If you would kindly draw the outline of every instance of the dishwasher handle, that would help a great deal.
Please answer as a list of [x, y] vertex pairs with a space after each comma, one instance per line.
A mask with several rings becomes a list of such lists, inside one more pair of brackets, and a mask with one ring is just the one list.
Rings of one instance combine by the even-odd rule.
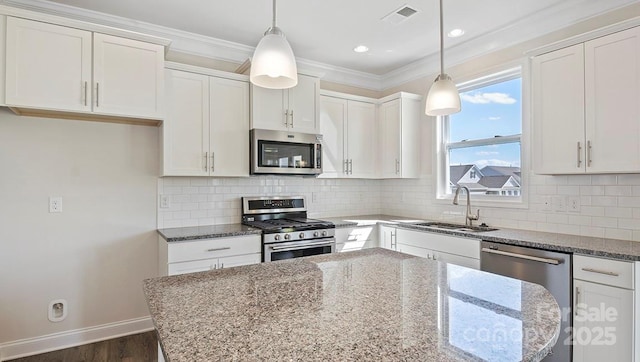
[[480, 250], [483, 252], [501, 255], [533, 261], [545, 263], [554, 265], [558, 265], [562, 263], [562, 260], [558, 260], [556, 259], [539, 257], [530, 255], [510, 252], [495, 249], [485, 248], [484, 247]]

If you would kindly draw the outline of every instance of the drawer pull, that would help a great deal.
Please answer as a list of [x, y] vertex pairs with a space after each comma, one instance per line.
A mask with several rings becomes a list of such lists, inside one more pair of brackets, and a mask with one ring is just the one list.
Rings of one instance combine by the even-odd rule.
[[583, 271], [601, 274], [612, 276], [616, 276], [615, 277], [619, 276], [619, 273], [612, 272], [608, 271], [606, 271], [590, 268], [582, 268]]
[[223, 247], [219, 248], [215, 248], [205, 250], [208, 252], [222, 251], [225, 250], [229, 250], [232, 248], [228, 247]]

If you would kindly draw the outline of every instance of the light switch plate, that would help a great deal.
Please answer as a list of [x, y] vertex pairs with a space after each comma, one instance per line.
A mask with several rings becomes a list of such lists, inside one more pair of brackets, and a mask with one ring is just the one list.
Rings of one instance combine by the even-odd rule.
[[61, 213], [62, 211], [62, 197], [50, 197], [49, 200], [49, 213]]

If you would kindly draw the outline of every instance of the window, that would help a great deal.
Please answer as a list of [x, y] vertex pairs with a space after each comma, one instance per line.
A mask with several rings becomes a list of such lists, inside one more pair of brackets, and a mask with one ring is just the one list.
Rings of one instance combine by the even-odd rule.
[[493, 199], [505, 201], [520, 201], [522, 192], [521, 167], [522, 101], [522, 81], [520, 67], [468, 82], [460, 85], [462, 111], [447, 117], [442, 117], [441, 138], [442, 145], [440, 181], [439, 196], [444, 197], [451, 194], [459, 185], [468, 187], [472, 195], [489, 200]]

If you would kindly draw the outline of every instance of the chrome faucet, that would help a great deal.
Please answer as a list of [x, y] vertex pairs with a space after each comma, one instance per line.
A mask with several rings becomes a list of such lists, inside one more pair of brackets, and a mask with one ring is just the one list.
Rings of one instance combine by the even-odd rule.
[[465, 225], [472, 226], [472, 222], [479, 219], [480, 210], [478, 208], [476, 214], [471, 214], [470, 189], [466, 186], [457, 185], [456, 191], [454, 196], [453, 203], [454, 205], [458, 205], [458, 200], [459, 194], [461, 189], [465, 189], [467, 196], [466, 204], [467, 204], [466, 214], [465, 221]]

